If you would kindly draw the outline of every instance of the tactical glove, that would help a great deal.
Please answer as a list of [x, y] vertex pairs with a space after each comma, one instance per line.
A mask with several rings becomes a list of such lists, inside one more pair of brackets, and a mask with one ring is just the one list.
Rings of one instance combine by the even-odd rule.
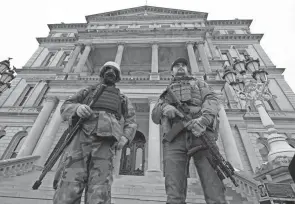
[[76, 111], [77, 115], [82, 118], [86, 118], [90, 117], [93, 113], [93, 112], [89, 106], [84, 104], [83, 104], [79, 106]]
[[173, 106], [168, 104], [169, 105], [165, 105], [165, 107], [163, 109], [163, 115], [169, 118], [170, 119], [172, 119], [176, 117], [177, 116], [181, 117], [182, 118], [184, 117], [182, 113], [179, 111]]
[[116, 150], [121, 150], [128, 141], [128, 140], [125, 136], [121, 136], [121, 137], [118, 143], [116, 148], [118, 149]]
[[190, 121], [189, 122], [187, 125], [187, 130], [191, 130], [193, 134], [197, 137], [199, 137], [204, 131], [205, 133], [206, 127], [207, 126], [202, 125], [201, 122], [201, 118], [196, 118], [198, 119], [194, 119]]

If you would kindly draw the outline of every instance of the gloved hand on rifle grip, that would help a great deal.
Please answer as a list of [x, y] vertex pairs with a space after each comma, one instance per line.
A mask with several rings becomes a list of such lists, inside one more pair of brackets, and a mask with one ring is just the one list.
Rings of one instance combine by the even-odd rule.
[[192, 120], [188, 122], [187, 126], [187, 130], [191, 130], [193, 134], [197, 137], [199, 137], [204, 131], [205, 133], [206, 127], [207, 126], [202, 125], [200, 121], [202, 120], [199, 118], [195, 118], [197, 119], [192, 119]]
[[121, 150], [128, 141], [128, 140], [125, 136], [121, 136], [121, 137], [116, 146], [117, 150]]
[[93, 113], [93, 112], [89, 106], [84, 104], [83, 104], [79, 106], [76, 111], [77, 115], [82, 118], [86, 118], [90, 117]]
[[178, 116], [182, 118], [185, 116], [173, 106], [168, 104], [169, 105], [165, 105], [163, 109], [163, 115], [169, 118], [170, 119], [172, 119], [176, 117], [177, 116]]

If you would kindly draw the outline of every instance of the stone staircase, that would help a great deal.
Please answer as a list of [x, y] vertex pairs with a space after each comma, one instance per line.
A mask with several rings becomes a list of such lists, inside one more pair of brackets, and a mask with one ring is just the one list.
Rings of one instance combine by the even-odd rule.
[[[34, 169], [33, 162], [39, 157], [31, 157], [33, 156], [19, 159], [13, 159], [5, 161], [0, 161], [0, 196], [1, 204], [27, 204], [31, 203], [42, 204], [51, 204], [54, 191], [52, 188], [52, 183], [54, 172], [49, 172], [44, 179], [41, 186], [38, 190], [32, 190], [32, 185], [41, 173], [40, 171]], [[166, 204], [166, 198], [164, 184], [164, 178], [147, 176], [115, 176], [112, 188], [112, 203], [117, 204]], [[225, 181], [227, 188], [227, 199], [229, 204], [256, 204], [257, 202], [255, 187], [252, 180], [247, 178], [243, 175], [237, 175], [236, 179], [240, 186], [237, 188], [232, 185], [229, 181]], [[198, 204], [205, 203], [202, 189], [199, 183], [196, 179], [189, 179], [188, 182], [189, 186], [187, 196], [187, 204]], [[82, 198], [82, 203], [84, 203]]]

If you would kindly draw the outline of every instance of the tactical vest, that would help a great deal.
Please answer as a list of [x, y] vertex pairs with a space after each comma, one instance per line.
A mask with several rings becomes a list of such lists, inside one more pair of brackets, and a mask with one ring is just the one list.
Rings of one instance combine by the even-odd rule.
[[[196, 106], [200, 106], [202, 105], [202, 101], [201, 94], [199, 87], [196, 85], [195, 84], [195, 80], [176, 80], [178, 81], [173, 81], [170, 85], [170, 87], [174, 94], [180, 101], [189, 105]], [[174, 103], [168, 94], [165, 98], [168, 100], [168, 103], [172, 104]]]
[[121, 105], [120, 90], [114, 87], [106, 87], [102, 94], [98, 99], [93, 105], [92, 108], [95, 111], [105, 111], [110, 113], [115, 114], [117, 119], [121, 119], [122, 114]]

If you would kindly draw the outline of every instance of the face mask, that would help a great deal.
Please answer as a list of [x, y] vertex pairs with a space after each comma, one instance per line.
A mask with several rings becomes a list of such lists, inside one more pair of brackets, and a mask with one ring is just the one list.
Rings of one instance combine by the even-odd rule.
[[104, 82], [108, 85], [110, 85], [115, 84], [117, 76], [116, 75], [115, 71], [113, 69], [109, 69], [105, 71], [104, 76]]

